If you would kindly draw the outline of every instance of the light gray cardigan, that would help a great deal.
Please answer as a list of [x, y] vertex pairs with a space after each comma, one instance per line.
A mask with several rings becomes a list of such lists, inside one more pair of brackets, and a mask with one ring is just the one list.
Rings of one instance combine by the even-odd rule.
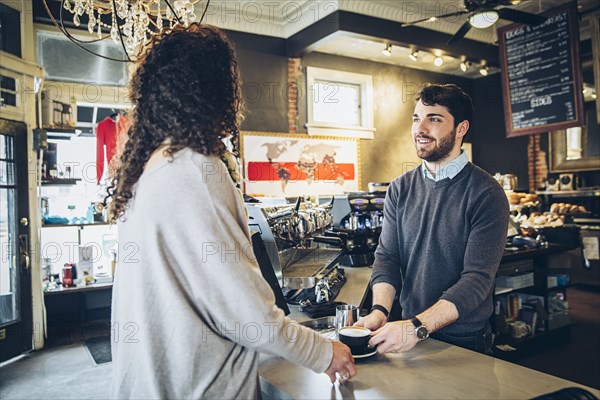
[[112, 331], [113, 380], [111, 394], [113, 398], [161, 398], [165, 399], [208, 398], [253, 398], [258, 397], [257, 352], [266, 352], [280, 356], [318, 372], [326, 371], [332, 359], [332, 344], [315, 332], [300, 326], [285, 316], [274, 304], [274, 294], [262, 277], [254, 256], [248, 229], [245, 209], [239, 192], [234, 186], [223, 163], [217, 157], [207, 157], [187, 149], [181, 151], [171, 160], [164, 160], [143, 173], [135, 188], [135, 194], [124, 219], [119, 222], [119, 257], [113, 291]]

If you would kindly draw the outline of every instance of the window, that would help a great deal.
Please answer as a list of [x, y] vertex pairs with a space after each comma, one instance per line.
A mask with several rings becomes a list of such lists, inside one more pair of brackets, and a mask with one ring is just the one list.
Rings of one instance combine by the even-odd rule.
[[0, 50], [7, 52], [20, 58], [22, 54], [21, 53], [21, 13], [18, 11], [4, 4], [0, 4]]
[[[46, 79], [64, 82], [70, 82], [93, 83], [99, 85], [117, 85], [122, 86], [127, 83], [127, 63], [105, 59], [89, 53], [74, 45], [68, 38], [61, 34], [43, 31], [38, 31], [37, 35], [38, 63], [44, 66], [46, 74]], [[83, 45], [88, 49], [104, 56], [116, 59], [124, 59], [125, 55], [120, 47], [109, 40], [104, 40], [99, 42]], [[88, 37], [83, 40], [90, 40]]]
[[368, 75], [331, 70], [318, 68], [307, 67], [308, 113], [307, 131], [309, 135], [337, 136], [370, 139], [374, 138], [372, 87], [372, 77]]
[[17, 92], [16, 79], [6, 76], [0, 75], [0, 106], [10, 106], [17, 107]]
[[95, 136], [96, 134], [95, 130], [99, 122], [121, 110], [127, 110], [128, 106], [121, 104], [111, 104], [83, 103], [77, 103], [77, 120], [76, 127], [82, 131], [81, 136]]

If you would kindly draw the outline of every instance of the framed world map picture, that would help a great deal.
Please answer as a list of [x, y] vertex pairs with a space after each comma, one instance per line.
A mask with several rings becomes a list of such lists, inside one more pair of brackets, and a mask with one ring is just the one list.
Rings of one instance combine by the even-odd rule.
[[278, 197], [308, 195], [328, 195], [356, 191], [360, 189], [359, 144], [358, 139], [330, 137], [307, 137], [306, 135], [263, 132], [241, 132], [241, 149], [244, 174], [244, 193], [255, 196], [274, 196]]

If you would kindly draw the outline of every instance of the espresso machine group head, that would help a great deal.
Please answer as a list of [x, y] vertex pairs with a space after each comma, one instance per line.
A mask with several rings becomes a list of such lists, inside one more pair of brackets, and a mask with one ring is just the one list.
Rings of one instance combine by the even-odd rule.
[[[321, 279], [337, 266], [337, 262], [342, 254], [341, 246], [342, 240], [338, 238], [323, 236], [324, 232], [332, 226], [333, 220], [331, 212], [332, 203], [316, 206], [304, 201], [300, 198], [295, 204], [276, 205], [252, 204], [246, 203], [250, 229], [259, 232], [264, 243], [270, 260], [276, 275], [284, 289], [301, 289], [314, 288]], [[332, 244], [336, 248], [329, 248]]]

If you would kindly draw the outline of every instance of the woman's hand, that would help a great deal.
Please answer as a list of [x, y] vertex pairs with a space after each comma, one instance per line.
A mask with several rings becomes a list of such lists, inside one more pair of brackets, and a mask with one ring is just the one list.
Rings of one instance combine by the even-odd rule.
[[336, 380], [336, 372], [339, 376], [341, 382], [348, 380], [356, 374], [356, 370], [351, 352], [348, 346], [336, 340], [332, 340], [333, 350], [333, 355], [332, 360], [328, 368], [325, 372], [329, 377], [333, 384]]

